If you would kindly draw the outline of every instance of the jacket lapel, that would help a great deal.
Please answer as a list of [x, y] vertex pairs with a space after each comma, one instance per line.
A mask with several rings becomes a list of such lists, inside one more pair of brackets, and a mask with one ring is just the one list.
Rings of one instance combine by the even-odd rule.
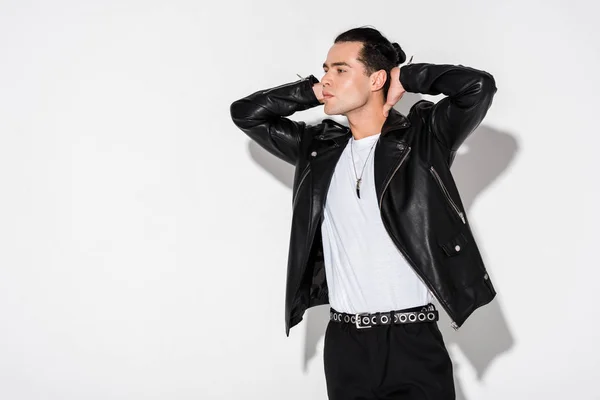
[[348, 130], [348, 133], [333, 139], [320, 140], [317, 146], [314, 146], [311, 151], [311, 158], [310, 162], [311, 168], [311, 184], [310, 186], [312, 203], [311, 218], [314, 221], [319, 221], [322, 210], [326, 200], [327, 191], [337, 164], [341, 155], [345, 148], [351, 135]]
[[382, 194], [388, 182], [392, 177], [405, 154], [408, 149], [408, 145], [404, 137], [406, 129], [410, 127], [410, 123], [406, 117], [394, 109], [391, 109], [383, 126], [379, 142], [374, 151], [374, 172], [375, 186], [378, 202], [380, 202]]

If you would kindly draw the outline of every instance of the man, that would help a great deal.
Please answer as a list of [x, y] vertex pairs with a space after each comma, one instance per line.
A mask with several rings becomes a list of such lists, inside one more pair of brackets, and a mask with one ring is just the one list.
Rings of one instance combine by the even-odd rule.
[[[455, 399], [451, 361], [437, 325], [438, 314], [431, 301], [435, 297], [451, 318], [453, 328], [458, 329], [475, 310], [491, 301], [496, 293], [483, 263], [450, 170], [457, 149], [484, 118], [496, 91], [495, 81], [489, 73], [458, 65], [407, 64], [399, 68], [406, 58], [398, 43], [391, 43], [376, 29], [361, 27], [340, 34], [328, 52], [321, 81], [312, 76], [295, 82], [256, 92], [232, 103], [230, 111], [234, 123], [261, 146], [296, 167], [293, 188], [293, 214], [288, 263], [285, 311], [286, 333], [302, 320], [305, 309], [322, 304], [331, 304], [330, 320], [325, 334], [324, 361], [329, 399]], [[327, 115], [344, 115], [348, 118], [349, 128], [327, 119], [311, 126], [285, 118], [295, 113], [322, 104]], [[406, 117], [392, 108], [405, 91], [434, 95], [443, 94], [448, 96], [435, 104], [425, 100], [417, 101]]]

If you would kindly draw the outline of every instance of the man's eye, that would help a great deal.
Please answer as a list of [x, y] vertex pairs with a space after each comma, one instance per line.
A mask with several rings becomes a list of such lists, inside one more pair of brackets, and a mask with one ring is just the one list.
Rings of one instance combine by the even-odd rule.
[[342, 69], [338, 69], [338, 72], [344, 72], [346, 71]]

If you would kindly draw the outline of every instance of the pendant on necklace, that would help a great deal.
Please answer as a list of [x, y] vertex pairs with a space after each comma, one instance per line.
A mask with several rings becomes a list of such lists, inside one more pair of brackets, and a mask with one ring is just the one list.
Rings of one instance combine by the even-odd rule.
[[358, 198], [360, 198], [360, 185], [361, 179], [360, 177], [357, 181], [356, 188], [356, 190]]

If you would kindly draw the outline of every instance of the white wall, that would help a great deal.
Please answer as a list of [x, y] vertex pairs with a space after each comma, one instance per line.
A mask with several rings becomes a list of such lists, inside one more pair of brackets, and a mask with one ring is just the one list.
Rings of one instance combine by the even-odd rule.
[[[498, 92], [486, 119], [466, 143], [453, 168], [489, 270], [499, 294], [492, 304], [476, 312], [457, 333], [449, 328], [447, 318], [440, 322], [455, 365], [458, 399], [600, 399], [598, 283], [599, 279], [598, 100], [600, 61], [595, 1], [307, 2], [292, 4], [279, 1], [217, 2], [202, 7], [199, 1], [110, 1], [100, 2], [3, 0], [0, 9], [0, 399], [326, 399], [322, 359], [322, 336], [328, 312], [326, 307], [313, 308], [287, 339], [284, 332], [284, 291], [291, 212], [292, 169], [251, 142], [229, 119], [229, 103], [259, 89], [297, 80], [296, 74], [322, 76], [321, 65], [336, 34], [355, 26], [373, 25], [402, 46], [413, 62], [454, 63], [486, 70], [496, 77]], [[325, 116], [319, 107], [293, 117], [312, 121]], [[421, 96], [411, 94], [397, 106], [403, 112]]]

